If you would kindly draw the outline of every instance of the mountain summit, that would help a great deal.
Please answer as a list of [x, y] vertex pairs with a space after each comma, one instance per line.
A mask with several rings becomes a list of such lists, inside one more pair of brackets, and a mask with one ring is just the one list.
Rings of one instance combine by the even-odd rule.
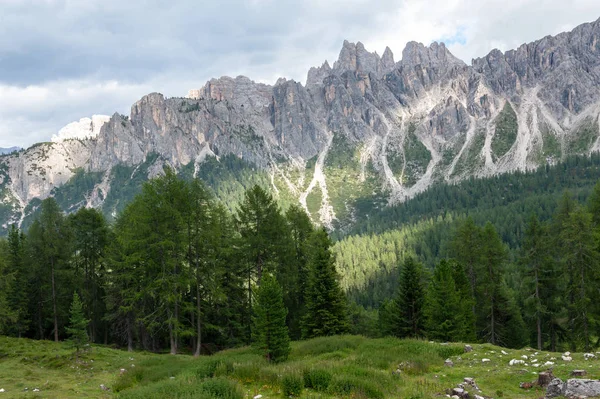
[[517, 170], [526, 170], [557, 161], [571, 154], [588, 154], [599, 150], [600, 86], [600, 20], [578, 26], [573, 31], [547, 37], [506, 52], [495, 50], [468, 65], [453, 56], [443, 43], [408, 43], [397, 63], [388, 47], [382, 56], [370, 52], [360, 43], [344, 42], [337, 61], [331, 67], [327, 62], [308, 71], [306, 85], [282, 78], [273, 86], [256, 83], [245, 77], [211, 79], [201, 88], [191, 90], [186, 98], [166, 98], [157, 92], [145, 96], [133, 105], [129, 117], [117, 114], [105, 119], [82, 119], [74, 128], [77, 132], [0, 159], [0, 213], [3, 224], [25, 222], [40, 200], [50, 195], [59, 195], [66, 211], [82, 206], [99, 206], [111, 215], [123, 206], [126, 186], [161, 173], [165, 165], [192, 176], [208, 176], [213, 189], [222, 179], [232, 179], [242, 186], [258, 174], [281, 200], [301, 203], [315, 220], [333, 228], [346, 226], [367, 210], [408, 199], [436, 182], [453, 182], [473, 176], [486, 176]]

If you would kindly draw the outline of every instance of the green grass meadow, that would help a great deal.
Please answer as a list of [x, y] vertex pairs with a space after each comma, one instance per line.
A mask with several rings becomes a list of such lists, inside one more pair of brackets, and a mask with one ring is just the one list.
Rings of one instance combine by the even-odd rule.
[[[485, 397], [497, 398], [541, 398], [545, 393], [539, 388], [521, 389], [518, 384], [536, 380], [538, 372], [551, 368], [556, 376], [566, 380], [573, 369], [586, 369], [589, 378], [600, 378], [600, 359], [585, 360], [582, 353], [572, 354], [572, 362], [562, 361], [561, 354], [537, 351], [530, 349], [510, 350], [490, 345], [474, 344], [472, 353], [464, 353], [464, 344], [443, 344], [417, 340], [401, 340], [393, 338], [371, 339], [359, 336], [337, 336], [294, 342], [289, 360], [279, 364], [270, 364], [251, 348], [227, 350], [216, 355], [197, 358], [187, 355], [154, 354], [143, 352], [129, 352], [93, 345], [77, 360], [72, 349], [62, 343], [0, 337], [0, 382], [0, 398], [123, 398], [132, 399], [169, 398], [232, 399], [253, 398], [260, 394], [264, 398], [352, 398], [363, 399], [403, 398], [407, 399], [444, 397], [447, 390], [453, 388], [466, 377], [473, 377]], [[443, 366], [446, 358], [452, 358], [455, 367]], [[524, 360], [523, 364], [509, 366], [510, 359]], [[100, 387], [101, 383], [111, 389], [104, 392]]]

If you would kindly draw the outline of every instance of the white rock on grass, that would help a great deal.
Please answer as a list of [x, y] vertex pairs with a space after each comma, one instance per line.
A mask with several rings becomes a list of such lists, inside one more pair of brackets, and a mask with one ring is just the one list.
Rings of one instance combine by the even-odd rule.
[[511, 359], [513, 360], [509, 361], [509, 365], [511, 366], [520, 364], [524, 364], [525, 363], [524, 360], [515, 359]]
[[4, 387], [3, 389], [2, 387], [0, 390], [0, 393], [4, 393], [5, 391]]
[[492, 360], [485, 358], [481, 360], [483, 361], [481, 362], [489, 362]]

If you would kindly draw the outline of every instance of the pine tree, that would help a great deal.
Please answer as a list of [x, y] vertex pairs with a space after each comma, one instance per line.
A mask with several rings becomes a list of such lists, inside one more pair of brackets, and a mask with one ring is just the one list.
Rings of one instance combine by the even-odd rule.
[[593, 225], [597, 227], [600, 226], [600, 181], [594, 187], [592, 192], [588, 200], [588, 209], [592, 216]]
[[525, 308], [530, 316], [535, 322], [536, 330], [536, 345], [538, 350], [543, 350], [543, 329], [548, 312], [548, 304], [553, 301], [552, 296], [558, 295], [557, 289], [552, 282], [552, 260], [550, 256], [549, 238], [545, 229], [540, 223], [536, 215], [532, 215], [525, 232], [521, 254], [520, 262], [523, 268]]
[[514, 299], [514, 294], [508, 288], [505, 281], [505, 263], [507, 259], [507, 251], [494, 226], [488, 222], [483, 229], [482, 238], [482, 266], [478, 287], [480, 300], [477, 305], [480, 311], [479, 320], [480, 329], [483, 333], [483, 339], [493, 344], [511, 347], [521, 347], [526, 339], [524, 322]]
[[396, 313], [396, 307], [395, 303], [393, 299], [387, 299], [382, 302], [379, 307], [378, 312], [378, 318], [377, 323], [380, 332], [382, 336], [390, 336], [395, 335], [396, 331], [397, 316]]
[[0, 334], [6, 334], [9, 326], [17, 320], [18, 313], [10, 305], [8, 294], [13, 290], [14, 280], [14, 275], [10, 271], [5, 261], [8, 248], [5, 241], [0, 241]]
[[572, 348], [576, 348], [575, 341], [579, 338], [583, 339], [584, 350], [589, 351], [591, 346], [591, 326], [595, 324], [597, 316], [590, 306], [597, 292], [594, 288], [598, 280], [598, 266], [600, 262], [595, 243], [592, 226], [592, 215], [579, 206], [571, 213], [566, 221], [560, 237], [563, 242], [565, 251], [563, 255], [563, 261], [569, 277], [569, 283], [567, 287], [567, 292], [571, 302], [569, 303], [571, 316], [570, 325], [576, 327], [570, 331], [574, 334], [572, 338]]
[[309, 262], [308, 260], [309, 273], [305, 296], [306, 312], [301, 321], [302, 338], [310, 338], [320, 336], [326, 336], [346, 333], [349, 329], [346, 299], [339, 285], [337, 272], [335, 268], [335, 260], [331, 252], [331, 242], [326, 231], [322, 228], [312, 234], [308, 244]]
[[[8, 231], [6, 255], [2, 257], [6, 259], [6, 265], [4, 283], [7, 286], [0, 290], [4, 290], [6, 297], [8, 309], [12, 310], [14, 316], [10, 326], [6, 331], [19, 337], [27, 332], [29, 325], [31, 321], [29, 317], [29, 299], [30, 287], [28, 279], [29, 268], [27, 268], [26, 261], [25, 235], [14, 223]], [[4, 315], [2, 318], [8, 321], [8, 316]]]
[[[277, 272], [280, 264], [290, 255], [289, 247], [285, 248], [286, 238], [289, 238], [283, 217], [277, 204], [271, 195], [259, 186], [255, 185], [245, 193], [244, 200], [240, 206], [236, 216], [236, 223], [241, 235], [241, 254], [246, 264], [246, 270], [248, 294], [248, 310], [246, 314], [250, 316], [252, 308], [252, 286], [254, 282], [260, 284], [263, 272]], [[250, 328], [250, 322], [246, 326]]]
[[399, 289], [394, 302], [396, 307], [395, 314], [396, 319], [394, 336], [395, 335], [401, 338], [408, 337], [418, 337], [422, 336], [424, 331], [425, 317], [423, 313], [423, 307], [425, 299], [425, 291], [423, 283], [422, 265], [409, 256], [404, 261], [401, 272]]
[[309, 217], [303, 209], [293, 204], [286, 212], [285, 216], [290, 232], [292, 250], [289, 259], [285, 264], [285, 269], [281, 268], [278, 274], [279, 281], [284, 289], [284, 301], [289, 311], [288, 316], [288, 325], [290, 329], [290, 336], [295, 339], [299, 339], [301, 335], [300, 324], [301, 318], [305, 311], [305, 294], [308, 277], [307, 263], [308, 263], [307, 243], [310, 236], [314, 231], [313, 225]]
[[472, 294], [468, 278], [463, 266], [459, 263], [451, 260], [453, 278], [459, 299], [459, 304], [462, 323], [463, 323], [463, 328], [460, 333], [461, 334], [458, 340], [464, 342], [472, 342], [476, 341], [476, 319], [472, 309], [475, 300]]
[[461, 339], [463, 335], [464, 325], [463, 315], [461, 311], [460, 294], [457, 290], [453, 276], [451, 264], [443, 258], [435, 269], [427, 291], [426, 299], [424, 309], [424, 313], [426, 317], [426, 324], [427, 336], [433, 339], [445, 341], [457, 341]]
[[98, 210], [91, 208], [82, 208], [68, 218], [73, 231], [74, 243], [73, 247], [75, 255], [72, 262], [76, 268], [75, 272], [79, 280], [83, 282], [82, 299], [87, 316], [90, 320], [90, 341], [99, 343], [101, 335], [100, 331], [104, 332], [105, 339], [108, 332], [103, 320], [106, 311], [103, 299], [105, 295], [104, 278], [105, 268], [102, 262], [109, 238], [109, 230], [105, 218]]
[[[472, 298], [477, 299], [478, 273], [481, 266], [482, 230], [479, 226], [475, 225], [474, 221], [472, 217], [468, 217], [459, 227], [451, 244], [451, 254], [459, 263], [463, 265], [467, 274]], [[475, 300], [472, 304], [472, 311], [474, 318], [476, 315]]]
[[43, 303], [50, 299], [52, 308], [52, 319], [54, 339], [58, 343], [61, 324], [60, 322], [68, 308], [68, 304], [62, 301], [69, 296], [61, 294], [61, 290], [65, 290], [68, 286], [67, 282], [72, 278], [72, 271], [69, 267], [69, 260], [71, 253], [72, 233], [67, 221], [54, 198], [50, 197], [42, 201], [40, 215], [31, 226], [29, 232], [30, 251], [36, 268], [32, 273], [41, 280], [38, 288], [38, 327], [40, 331], [40, 339], [43, 335], [43, 321], [45, 317], [43, 313]]
[[87, 331], [87, 328], [90, 320], [85, 318], [83, 310], [83, 305], [78, 294], [74, 292], [73, 299], [70, 310], [70, 320], [69, 325], [65, 328], [69, 337], [68, 341], [76, 350], [76, 356], [79, 357], [80, 349], [89, 342]]
[[253, 345], [261, 351], [269, 361], [278, 362], [285, 361], [291, 350], [289, 337], [286, 322], [287, 310], [284, 305], [282, 289], [272, 275], [265, 273], [262, 278], [261, 283], [256, 292], [256, 301], [254, 306], [253, 327], [252, 333], [253, 341]]

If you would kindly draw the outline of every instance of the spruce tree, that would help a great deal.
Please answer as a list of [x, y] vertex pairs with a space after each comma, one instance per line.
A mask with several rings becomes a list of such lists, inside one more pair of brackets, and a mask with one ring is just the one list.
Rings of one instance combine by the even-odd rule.
[[28, 274], [29, 270], [26, 264], [26, 244], [24, 232], [14, 224], [9, 229], [7, 240], [8, 249], [6, 258], [7, 262], [6, 283], [13, 280], [6, 292], [8, 303], [8, 307], [14, 311], [14, 324], [9, 328], [10, 332], [20, 337], [27, 332], [29, 325], [31, 321], [29, 315], [29, 295], [30, 291], [29, 278]]
[[504, 278], [505, 270], [505, 264], [508, 255], [505, 247], [494, 226], [488, 222], [483, 229], [482, 238], [482, 266], [478, 287], [480, 300], [477, 305], [479, 310], [479, 326], [483, 339], [493, 344], [511, 347], [521, 347], [526, 339], [525, 326], [511, 290], [507, 286]]
[[348, 333], [349, 329], [346, 298], [338, 282], [339, 277], [335, 268], [335, 259], [331, 251], [331, 242], [326, 231], [322, 228], [312, 234], [308, 244], [309, 262], [308, 260], [309, 274], [306, 288], [305, 299], [306, 312], [303, 317], [301, 322], [302, 338], [308, 338]]
[[425, 318], [423, 312], [423, 307], [425, 299], [425, 291], [423, 283], [422, 265], [409, 256], [404, 261], [401, 272], [399, 289], [394, 302], [396, 309], [395, 314], [396, 319], [394, 336], [395, 335], [401, 338], [408, 337], [418, 337], [422, 336], [424, 331]]
[[462, 338], [465, 320], [461, 311], [460, 294], [457, 290], [453, 276], [451, 263], [443, 258], [436, 267], [428, 288], [426, 298], [424, 309], [424, 313], [426, 317], [426, 324], [427, 336], [433, 339], [445, 341], [457, 341]]
[[41, 202], [41, 211], [29, 230], [29, 247], [35, 268], [32, 272], [36, 279], [40, 280], [37, 288], [38, 310], [37, 320], [41, 339], [44, 330], [43, 321], [47, 316], [44, 311], [44, 305], [49, 299], [52, 307], [52, 323], [55, 342], [58, 342], [62, 321], [68, 308], [68, 301], [62, 301], [70, 296], [63, 293], [73, 273], [69, 263], [71, 253], [72, 233], [69, 224], [54, 198], [50, 197]]
[[453, 278], [459, 299], [459, 306], [463, 327], [460, 332], [461, 336], [457, 339], [463, 342], [474, 342], [476, 339], [476, 318], [472, 310], [475, 300], [472, 294], [468, 278], [464, 268], [461, 264], [455, 261], [449, 261], [451, 262]]
[[571, 319], [569, 321], [570, 325], [574, 327], [571, 331], [572, 335], [572, 349], [576, 349], [576, 341], [581, 340], [586, 351], [590, 350], [591, 345], [592, 327], [596, 322], [597, 314], [591, 306], [597, 293], [595, 287], [598, 281], [598, 267], [600, 263], [592, 227], [592, 215], [583, 208], [578, 207], [570, 213], [569, 218], [565, 221], [564, 228], [560, 236], [564, 246], [563, 262], [565, 266], [565, 270], [569, 276], [567, 289], [567, 293], [570, 300], [569, 307]]
[[278, 274], [279, 280], [284, 288], [284, 301], [289, 311], [288, 316], [288, 325], [290, 329], [290, 334], [293, 339], [298, 339], [301, 335], [300, 324], [301, 318], [305, 310], [305, 306], [304, 302], [308, 276], [307, 264], [308, 260], [307, 245], [309, 237], [314, 230], [314, 227], [309, 217], [303, 209], [293, 204], [285, 213], [285, 218], [289, 228], [291, 241], [292, 255]]
[[76, 356], [79, 357], [80, 349], [89, 342], [87, 331], [87, 328], [90, 320], [85, 318], [82, 301], [76, 291], [73, 295], [73, 301], [70, 310], [70, 320], [69, 325], [65, 328], [69, 337], [68, 341], [76, 350]]
[[265, 273], [261, 279], [261, 283], [256, 292], [256, 301], [254, 305], [253, 328], [252, 333], [253, 345], [261, 351], [269, 361], [277, 362], [286, 361], [291, 349], [288, 329], [286, 323], [287, 310], [284, 305], [282, 289], [272, 275]]
[[[478, 274], [481, 267], [482, 229], [476, 225], [472, 217], [468, 217], [459, 227], [450, 245], [450, 252], [454, 259], [464, 266], [468, 279], [472, 297], [476, 300], [477, 296]], [[476, 309], [474, 301], [471, 309], [474, 317], [476, 317]]]
[[8, 294], [12, 291], [14, 283], [14, 277], [12, 273], [10, 273], [5, 261], [8, 248], [5, 241], [0, 241], [0, 334], [7, 334], [9, 326], [17, 320], [17, 312], [10, 305]]
[[523, 293], [525, 309], [529, 317], [535, 324], [535, 328], [536, 346], [538, 350], [543, 350], [543, 342], [545, 322], [549, 312], [549, 306], [553, 301], [555, 296], [559, 295], [558, 289], [553, 282], [553, 277], [554, 273], [552, 260], [550, 255], [549, 238], [546, 230], [535, 215], [532, 215], [526, 229], [521, 252], [520, 263], [523, 268]]

